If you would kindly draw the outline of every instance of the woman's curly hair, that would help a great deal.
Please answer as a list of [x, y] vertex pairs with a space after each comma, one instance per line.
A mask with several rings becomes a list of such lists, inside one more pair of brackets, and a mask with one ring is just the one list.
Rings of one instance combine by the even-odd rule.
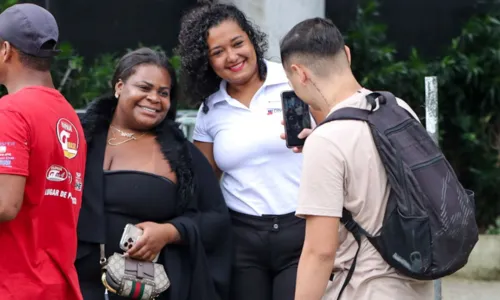
[[[264, 59], [264, 53], [268, 50], [267, 35], [259, 30], [257, 26], [247, 19], [244, 13], [234, 6], [225, 4], [210, 4], [209, 3], [199, 5], [184, 15], [181, 21], [181, 27], [179, 35], [179, 45], [176, 52], [181, 56], [181, 79], [185, 89], [185, 93], [193, 103], [205, 102], [206, 98], [217, 91], [220, 85], [221, 79], [213, 70], [209, 62], [207, 38], [209, 29], [227, 20], [234, 20], [248, 36], [256, 51], [259, 76], [261, 80], [265, 79], [267, 71]], [[204, 106], [204, 113], [208, 112], [208, 107]]]

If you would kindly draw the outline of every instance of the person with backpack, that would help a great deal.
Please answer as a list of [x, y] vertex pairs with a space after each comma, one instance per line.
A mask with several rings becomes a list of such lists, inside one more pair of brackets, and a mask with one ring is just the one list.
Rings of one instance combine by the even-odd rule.
[[351, 53], [338, 29], [331, 21], [315, 17], [297, 24], [281, 41], [281, 59], [289, 80], [297, 95], [314, 109], [328, 115], [307, 137], [303, 150], [304, 159], [296, 215], [306, 219], [306, 234], [298, 269], [295, 300], [352, 299], [360, 300], [377, 299], [419, 300], [432, 299], [433, 293], [432, 280], [446, 276], [463, 267], [478, 238], [472, 193], [464, 189], [438, 147], [420, 123], [416, 115], [406, 103], [387, 92], [373, 92], [361, 86], [351, 71]]

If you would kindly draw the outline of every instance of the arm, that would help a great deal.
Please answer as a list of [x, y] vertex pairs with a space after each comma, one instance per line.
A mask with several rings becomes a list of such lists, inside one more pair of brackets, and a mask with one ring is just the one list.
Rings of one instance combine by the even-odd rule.
[[338, 238], [339, 220], [342, 215], [342, 211], [344, 200], [344, 162], [339, 149], [328, 140], [314, 134], [309, 136], [304, 149], [304, 158], [302, 175], [299, 193], [299, 203], [296, 215], [306, 218], [306, 231], [304, 244], [298, 267], [296, 293], [295, 300], [320, 300], [324, 295], [328, 281], [334, 266], [335, 255], [338, 247]]
[[207, 251], [215, 249], [227, 239], [229, 235], [230, 222], [228, 210], [217, 178], [214, 174], [210, 163], [198, 148], [191, 146], [191, 150], [193, 163], [193, 167], [197, 184], [197, 190], [196, 194], [198, 199], [198, 209], [200, 213], [199, 223], [202, 240]]
[[201, 105], [197, 115], [195, 126], [193, 133], [193, 138], [194, 144], [203, 154], [205, 156], [216, 175], [216, 176], [219, 181], [222, 175], [222, 171], [217, 166], [214, 158], [213, 149], [214, 137], [210, 133], [210, 132], [207, 128], [206, 121], [209, 116], [202, 111], [203, 105]]
[[25, 183], [28, 175], [29, 159], [29, 128], [23, 117], [19, 113], [8, 111], [0, 111], [0, 222], [12, 221], [17, 215], [23, 203]]
[[221, 176], [222, 176], [222, 172], [218, 167], [216, 164], [213, 153], [213, 143], [202, 142], [198, 141], [194, 141], [194, 145], [201, 151], [209, 163], [215, 173], [217, 179], [220, 180]]
[[192, 155], [194, 172], [197, 179], [197, 197], [198, 201], [199, 217], [197, 221], [201, 239], [206, 256], [208, 268], [219, 299], [229, 299], [229, 286], [231, 275], [231, 264], [232, 260], [231, 223], [228, 210], [218, 181], [209, 163], [203, 154], [194, 146], [192, 146]]
[[184, 215], [175, 218], [163, 225], [164, 239], [168, 241], [168, 244], [185, 242], [183, 228], [182, 224], [186, 218], [193, 220], [198, 224], [203, 243], [207, 251], [215, 248], [226, 239], [229, 231], [230, 221], [227, 207], [220, 188], [218, 180], [214, 174], [211, 164], [197, 147], [190, 143], [189, 147], [192, 157], [192, 166], [197, 188], [195, 194], [196, 200], [191, 202]]

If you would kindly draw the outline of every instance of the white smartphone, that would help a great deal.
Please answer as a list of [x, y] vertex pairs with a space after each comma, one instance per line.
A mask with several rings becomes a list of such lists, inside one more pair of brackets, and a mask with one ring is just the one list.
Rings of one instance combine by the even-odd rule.
[[137, 227], [132, 224], [127, 224], [124, 229], [120, 242], [120, 248], [125, 252], [132, 248], [138, 240], [143, 233], [143, 230]]
[[[120, 248], [125, 252], [132, 248], [138, 240], [142, 235], [143, 234], [143, 230], [139, 228], [132, 224], [127, 224], [122, 235], [120, 242]], [[158, 255], [154, 258], [153, 262], [157, 262], [157, 261], [159, 257], [159, 252]]]

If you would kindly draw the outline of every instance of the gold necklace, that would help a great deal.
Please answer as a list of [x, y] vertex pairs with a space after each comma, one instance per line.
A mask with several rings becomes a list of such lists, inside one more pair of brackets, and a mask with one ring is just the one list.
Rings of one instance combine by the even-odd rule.
[[110, 127], [115, 130], [119, 133], [121, 137], [125, 137], [128, 138], [124, 140], [119, 142], [111, 142], [117, 139], [113, 132], [113, 137], [109, 139], [107, 141], [109, 145], [113, 146], [117, 146], [133, 140], [136, 140], [140, 138], [145, 135], [145, 132], [140, 135], [141, 136], [136, 137], [135, 134], [136, 133], [131, 133], [125, 132], [116, 127], [112, 125]]

